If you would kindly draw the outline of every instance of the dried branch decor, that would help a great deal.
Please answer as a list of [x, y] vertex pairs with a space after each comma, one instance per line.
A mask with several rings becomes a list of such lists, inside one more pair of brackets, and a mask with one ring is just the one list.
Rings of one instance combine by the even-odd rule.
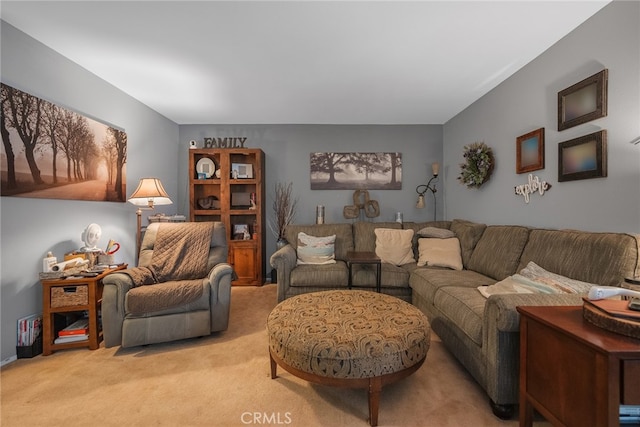
[[269, 223], [270, 228], [278, 240], [283, 240], [286, 226], [292, 222], [296, 213], [298, 198], [294, 198], [292, 195], [292, 191], [293, 183], [283, 184], [285, 183], [276, 182], [273, 205], [274, 217], [273, 221]]

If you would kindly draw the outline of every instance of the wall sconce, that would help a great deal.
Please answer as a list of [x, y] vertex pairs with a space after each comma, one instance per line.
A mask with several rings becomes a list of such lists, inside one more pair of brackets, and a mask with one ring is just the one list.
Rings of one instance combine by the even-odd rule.
[[425, 206], [425, 194], [427, 191], [431, 191], [433, 195], [434, 199], [434, 222], [436, 218], [437, 211], [436, 206], [437, 201], [435, 193], [438, 191], [435, 186], [435, 181], [432, 186], [432, 182], [438, 178], [439, 170], [439, 164], [436, 162], [432, 164], [432, 176], [426, 185], [424, 184], [418, 185], [416, 188], [416, 192], [418, 195], [418, 199], [416, 204], [416, 208], [423, 209]]
[[168, 196], [159, 179], [155, 178], [142, 178], [139, 183], [137, 188], [127, 201], [138, 207], [136, 211], [137, 219], [136, 250], [136, 261], [138, 260], [141, 243], [141, 218], [142, 210], [153, 210], [155, 205], [168, 205], [173, 203]]

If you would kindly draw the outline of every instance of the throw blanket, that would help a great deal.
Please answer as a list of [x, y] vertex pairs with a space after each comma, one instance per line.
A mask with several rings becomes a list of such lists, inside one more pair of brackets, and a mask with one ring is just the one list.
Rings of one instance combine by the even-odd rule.
[[202, 280], [208, 272], [207, 266], [210, 243], [213, 230], [213, 223], [209, 222], [199, 223], [164, 223], [159, 226], [150, 265], [142, 267], [136, 267], [122, 271], [131, 277], [135, 287], [127, 293], [127, 311], [134, 314], [139, 314], [162, 310], [186, 304], [196, 300], [202, 296]]

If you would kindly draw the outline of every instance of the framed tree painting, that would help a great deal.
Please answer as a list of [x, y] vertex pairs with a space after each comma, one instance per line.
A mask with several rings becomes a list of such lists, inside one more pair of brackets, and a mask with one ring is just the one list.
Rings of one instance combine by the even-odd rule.
[[7, 85], [0, 84], [1, 95], [0, 99], [3, 119], [0, 124], [3, 142], [0, 153], [1, 195], [17, 197], [126, 202], [126, 182], [127, 134], [122, 130], [107, 125]]
[[310, 153], [310, 181], [312, 190], [343, 189], [380, 189], [393, 190], [402, 188], [402, 153], [373, 153], [328, 152], [324, 153]]

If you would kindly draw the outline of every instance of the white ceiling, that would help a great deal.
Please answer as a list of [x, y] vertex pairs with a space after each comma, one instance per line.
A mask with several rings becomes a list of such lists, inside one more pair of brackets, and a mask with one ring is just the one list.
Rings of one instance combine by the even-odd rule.
[[443, 124], [562, 38], [609, 2], [605, 1], [315, 1], [125, 1], [0, 1], [0, 18], [90, 71], [178, 124]]

